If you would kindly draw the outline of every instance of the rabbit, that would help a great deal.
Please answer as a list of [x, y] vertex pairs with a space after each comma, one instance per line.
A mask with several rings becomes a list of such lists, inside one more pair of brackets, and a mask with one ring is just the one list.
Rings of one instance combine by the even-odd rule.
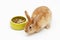
[[30, 16], [29, 16], [27, 11], [25, 9], [25, 14], [28, 20], [28, 21], [25, 26], [24, 29], [25, 32], [29, 34], [37, 33], [38, 32], [45, 28], [47, 29], [50, 28], [51, 20], [52, 15], [51, 11], [48, 7], [44, 6], [39, 6], [41, 7], [36, 8], [33, 13], [31, 18]]

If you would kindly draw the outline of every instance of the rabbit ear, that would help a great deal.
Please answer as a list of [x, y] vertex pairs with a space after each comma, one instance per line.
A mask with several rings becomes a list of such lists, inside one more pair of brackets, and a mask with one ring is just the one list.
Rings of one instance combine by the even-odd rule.
[[25, 13], [25, 14], [28, 19], [29, 22], [31, 19], [26, 10]]

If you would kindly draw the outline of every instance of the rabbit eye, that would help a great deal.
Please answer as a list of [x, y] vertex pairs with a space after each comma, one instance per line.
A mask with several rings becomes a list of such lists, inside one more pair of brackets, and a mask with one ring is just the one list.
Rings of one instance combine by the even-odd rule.
[[29, 29], [32, 29], [32, 25], [30, 25]]
[[31, 29], [31, 27], [28, 28]]

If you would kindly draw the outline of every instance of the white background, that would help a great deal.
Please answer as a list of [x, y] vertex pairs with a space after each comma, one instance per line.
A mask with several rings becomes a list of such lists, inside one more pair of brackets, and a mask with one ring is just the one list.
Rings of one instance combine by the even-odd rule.
[[[0, 0], [0, 40], [60, 40], [60, 1], [58, 0]], [[47, 30], [45, 29], [40, 32], [33, 35], [28, 36], [24, 31], [25, 30], [19, 31], [18, 31], [11, 29], [10, 24], [10, 20], [12, 17], [20, 15], [21, 16], [25, 16], [24, 11], [27, 10], [28, 11], [30, 16], [31, 16], [33, 11], [34, 11], [35, 7], [36, 8], [40, 6], [45, 6], [49, 7], [52, 12], [52, 21], [50, 29]]]

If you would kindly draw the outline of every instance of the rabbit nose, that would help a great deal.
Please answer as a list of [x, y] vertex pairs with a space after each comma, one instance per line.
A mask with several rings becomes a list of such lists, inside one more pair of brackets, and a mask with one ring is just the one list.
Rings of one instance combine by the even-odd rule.
[[26, 29], [25, 32], [28, 32]]

